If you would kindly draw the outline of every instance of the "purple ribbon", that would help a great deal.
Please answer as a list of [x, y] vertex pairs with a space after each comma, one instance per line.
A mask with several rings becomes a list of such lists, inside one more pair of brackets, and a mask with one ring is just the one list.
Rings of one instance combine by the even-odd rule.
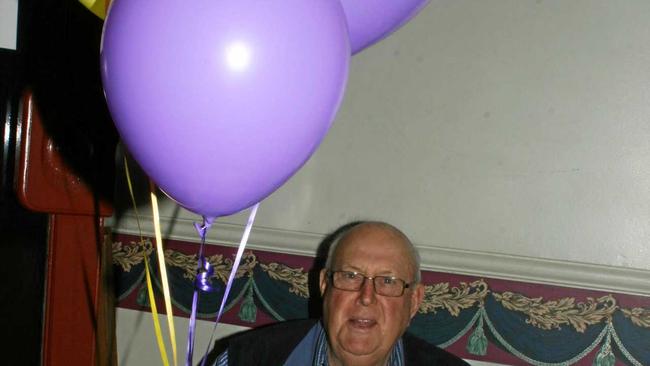
[[219, 323], [233, 282], [239, 266], [253, 224], [259, 204], [257, 202], [252, 208], [241, 240], [239, 246], [228, 280], [222, 300], [208, 344], [200, 366], [204, 366], [207, 360], [207, 356], [213, 339], [216, 328]]
[[214, 269], [210, 262], [204, 257], [199, 257], [199, 267], [197, 277], [195, 281], [195, 287], [204, 292], [212, 292], [216, 290], [216, 287], [212, 285], [211, 278], [214, 273]]
[[193, 362], [193, 356], [194, 344], [196, 321], [196, 317], [200, 291], [209, 292], [214, 290], [210, 279], [214, 273], [214, 269], [207, 259], [203, 255], [203, 250], [207, 233], [209, 229], [214, 221], [214, 218], [210, 217], [204, 217], [202, 226], [197, 223], [193, 223], [196, 229], [201, 238], [201, 243], [199, 249], [197, 275], [195, 282], [192, 305], [189, 324], [186, 362], [186, 366], [191, 366]]

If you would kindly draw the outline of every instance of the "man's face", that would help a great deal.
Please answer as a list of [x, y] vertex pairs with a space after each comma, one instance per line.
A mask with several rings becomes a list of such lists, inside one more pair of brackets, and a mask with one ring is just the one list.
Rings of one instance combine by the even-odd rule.
[[[402, 335], [418, 308], [423, 298], [423, 288], [420, 284], [415, 288], [408, 288], [401, 297], [389, 297], [378, 295], [374, 292], [373, 283], [367, 279], [360, 291], [347, 291], [334, 288], [328, 281], [325, 268], [320, 275], [320, 289], [324, 299], [323, 310], [323, 318], [330, 346], [330, 364], [372, 364], [384, 361], [398, 338]], [[391, 230], [380, 226], [366, 224], [356, 227], [343, 238], [333, 254], [332, 270], [339, 270], [360, 272], [368, 276], [395, 276], [409, 283], [413, 281], [413, 263], [403, 239]]]

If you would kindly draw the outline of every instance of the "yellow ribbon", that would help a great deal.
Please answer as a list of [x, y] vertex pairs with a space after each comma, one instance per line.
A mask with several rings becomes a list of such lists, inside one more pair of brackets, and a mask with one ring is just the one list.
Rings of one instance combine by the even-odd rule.
[[150, 193], [152, 204], [156, 244], [156, 251], [158, 255], [158, 259], [163, 289], [164, 300], [165, 304], [172, 348], [174, 366], [177, 366], [177, 351], [175, 330], [174, 326], [171, 299], [163, 248], [158, 205], [155, 190], [156, 189], [154, 183], [150, 179]]
[[[165, 366], [169, 366], [169, 363], [167, 353], [162, 334], [160, 323], [159, 321], [157, 307], [154, 295], [150, 271], [150, 266], [146, 252], [144, 256], [146, 280], [149, 300], [151, 307], [155, 331], [157, 341], [163, 365]], [[143, 238], [139, 215], [133, 191], [133, 186], [131, 180], [126, 156], [124, 156], [124, 162], [126, 177], [130, 195], [136, 218], [141, 243], [144, 244], [144, 238]]]
[[79, 0], [81, 4], [82, 4], [87, 8], [94, 14], [103, 20], [105, 19], [108, 7], [110, 4], [110, 0]]

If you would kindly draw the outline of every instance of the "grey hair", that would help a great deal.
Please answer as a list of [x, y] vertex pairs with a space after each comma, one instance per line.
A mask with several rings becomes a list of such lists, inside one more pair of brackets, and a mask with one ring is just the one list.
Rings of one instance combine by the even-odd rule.
[[325, 264], [325, 268], [329, 270], [333, 269], [332, 267], [334, 254], [339, 243], [354, 229], [365, 225], [377, 227], [389, 230], [401, 238], [407, 246], [407, 248], [414, 266], [414, 271], [413, 275], [415, 283], [420, 283], [421, 279], [421, 259], [418, 251], [406, 234], [394, 226], [385, 222], [377, 221], [359, 221], [348, 225], [338, 232], [332, 240], [328, 250], [328, 252]]

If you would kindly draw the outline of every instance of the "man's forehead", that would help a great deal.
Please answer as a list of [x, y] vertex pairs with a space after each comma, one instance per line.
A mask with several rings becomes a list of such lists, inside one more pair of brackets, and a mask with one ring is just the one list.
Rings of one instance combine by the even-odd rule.
[[400, 255], [411, 261], [408, 245], [409, 245], [403, 235], [390, 227], [376, 224], [362, 224], [352, 229], [342, 237], [333, 255], [335, 260], [338, 262], [342, 254], [353, 249], [371, 250], [379, 244], [399, 251]]
[[349, 230], [341, 239], [341, 243], [360, 241], [368, 237], [384, 237], [395, 243], [395, 246], [406, 246], [406, 240], [400, 232], [389, 226], [376, 223], [363, 223]]

